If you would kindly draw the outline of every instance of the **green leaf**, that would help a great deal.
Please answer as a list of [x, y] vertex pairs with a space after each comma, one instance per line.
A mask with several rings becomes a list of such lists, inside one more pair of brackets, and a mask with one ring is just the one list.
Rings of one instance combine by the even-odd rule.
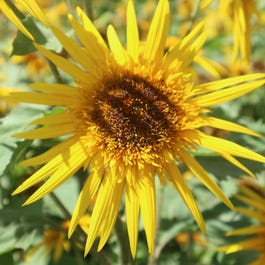
[[1, 255], [0, 256], [0, 264], [10, 265], [14, 265], [14, 263], [13, 256], [11, 252], [7, 252], [9, 253], [5, 253]]
[[35, 118], [39, 116], [43, 113], [43, 109], [39, 108], [32, 108], [27, 105], [22, 107], [15, 109], [10, 112], [8, 116], [4, 117], [1, 121], [0, 132], [1, 137], [0, 138], [0, 177], [3, 173], [13, 157], [17, 161], [20, 157], [22, 153], [30, 142], [31, 141], [26, 141], [23, 145], [22, 143], [17, 146], [17, 142], [22, 141], [19, 139], [12, 138], [12, 135], [16, 133], [21, 132], [25, 129], [26, 125]]
[[[11, 56], [16, 55], [23, 55], [36, 51], [36, 49], [34, 45], [33, 46], [33, 41], [26, 37], [23, 33], [19, 32], [18, 33], [13, 43], [13, 47], [12, 51]], [[22, 22], [22, 23], [28, 30], [32, 35], [37, 43], [41, 44], [45, 44], [47, 40], [46, 39], [42, 33], [36, 25], [32, 17], [27, 17], [20, 21]]]

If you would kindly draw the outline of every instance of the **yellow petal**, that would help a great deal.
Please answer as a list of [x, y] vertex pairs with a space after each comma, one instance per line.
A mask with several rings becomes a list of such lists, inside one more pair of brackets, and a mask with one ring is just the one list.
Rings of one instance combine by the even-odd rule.
[[248, 93], [261, 86], [265, 84], [265, 78], [264, 80], [256, 81], [251, 82], [235, 86], [235, 87], [225, 89], [209, 93], [205, 95], [200, 96], [195, 99], [197, 105], [201, 107], [206, 107], [215, 105], [223, 103], [239, 97]]
[[142, 217], [144, 227], [149, 251], [150, 254], [153, 255], [154, 249], [154, 243], [156, 228], [156, 207], [155, 186], [154, 177], [152, 176], [149, 177], [143, 174], [139, 180], [137, 180], [137, 194], [139, 199]]
[[240, 243], [233, 244], [222, 247], [217, 248], [218, 251], [223, 251], [227, 254], [228, 254], [244, 250], [258, 250], [260, 246], [264, 244], [264, 238], [254, 238], [246, 240], [240, 242]]
[[100, 185], [102, 181], [104, 169], [103, 168], [99, 168], [95, 169], [93, 168], [86, 180], [81, 191], [74, 209], [68, 231], [68, 236], [70, 237], [76, 228], [78, 224], [80, 219], [85, 213], [85, 212], [91, 204], [91, 201], [94, 199]]
[[[99, 237], [102, 232], [101, 229], [107, 228], [105, 223], [105, 227], [104, 225], [104, 220], [110, 210], [115, 208], [116, 210], [114, 203], [117, 203], [117, 199], [113, 199], [115, 198], [116, 189], [116, 186], [111, 183], [108, 177], [108, 173], [107, 173], [103, 180], [99, 190], [98, 192], [99, 196], [98, 195], [93, 209], [91, 220], [87, 233], [88, 235], [85, 248], [85, 256], [88, 253], [92, 246], [92, 245], [98, 235]], [[119, 184], [116, 185], [118, 185], [122, 185], [123, 183]]]
[[197, 131], [194, 135], [194, 142], [199, 145], [206, 148], [217, 152], [230, 154], [231, 155], [240, 157], [260, 162], [265, 162], [265, 157], [254, 152], [248, 149], [230, 141], [216, 137], [207, 135], [201, 132]]
[[184, 164], [185, 163], [190, 170], [206, 187], [217, 197], [226, 204], [229, 208], [233, 209], [234, 207], [231, 202], [226, 196], [220, 188], [210, 177], [200, 164], [188, 153], [186, 151], [182, 150], [179, 155]]
[[11, 9], [5, 2], [6, 1], [1, 0], [0, 3], [0, 9], [11, 22], [14, 23], [17, 28], [26, 36], [30, 39], [32, 40], [34, 39], [30, 32], [27, 30], [15, 14]]
[[[104, 55], [107, 56], [108, 54], [108, 48], [104, 40], [98, 31], [93, 23], [87, 16], [83, 10], [78, 7], [77, 7], [76, 11], [81, 20], [82, 20], [85, 30], [90, 33], [82, 38], [84, 41], [86, 36], [88, 43], [87, 49], [91, 49], [91, 47], [90, 43], [96, 43], [98, 44], [92, 47], [94, 47], [96, 46], [98, 50], [97, 51], [102, 53], [103, 57]], [[96, 39], [95, 41], [94, 37], [91, 41], [91, 33]]]
[[76, 98], [58, 94], [46, 94], [42, 93], [24, 92], [12, 92], [10, 95], [10, 99], [17, 101], [23, 102], [36, 104], [40, 104], [54, 106], [68, 106], [74, 104], [72, 103], [77, 103], [79, 102], [75, 100]]
[[32, 158], [30, 158], [21, 162], [20, 161], [20, 165], [25, 166], [29, 166], [40, 165], [50, 161], [65, 150], [66, 150], [80, 139], [75, 136], [74, 136], [58, 144], [51, 148], [47, 151], [39, 155]]
[[265, 231], [265, 226], [263, 225], [259, 225], [261, 226], [252, 226], [246, 227], [239, 229], [234, 230], [226, 233], [227, 236], [242, 235], [248, 235], [253, 234], [264, 233]]
[[35, 0], [19, 0], [19, 5], [21, 5], [23, 9], [24, 9], [38, 20], [44, 25], [47, 27], [49, 26], [49, 23], [45, 15], [42, 11], [41, 9]]
[[204, 22], [200, 22], [199, 24], [195, 26], [189, 34], [182, 39], [180, 43], [167, 53], [164, 59], [164, 61], [166, 65], [170, 65], [173, 61], [177, 59], [181, 60], [181, 59], [183, 56], [183, 52], [184, 52], [189, 49], [189, 48], [197, 37], [201, 34], [202, 30], [203, 30]]
[[57, 114], [48, 115], [44, 117], [39, 118], [31, 122], [30, 124], [47, 125], [56, 124], [60, 124], [72, 122], [71, 117], [68, 111], [65, 111]]
[[169, 23], [169, 4], [167, 0], [160, 0], [157, 7], [156, 11], [150, 26], [145, 45], [144, 55], [144, 59], [149, 62], [154, 62], [155, 60], [158, 64], [159, 63], [163, 57], [165, 44], [168, 33]]
[[240, 213], [248, 216], [254, 219], [256, 219], [262, 222], [263, 223], [265, 223], [265, 217], [264, 212], [258, 212], [256, 209], [254, 210], [241, 207], [236, 207], [236, 211]]
[[34, 83], [28, 85], [31, 89], [39, 91], [50, 94], [55, 94], [59, 96], [67, 96], [72, 98], [72, 100], [79, 97], [81, 92], [79, 88], [64, 84], [57, 84], [39, 83]]
[[108, 57], [108, 50], [105, 43], [102, 43], [102, 39], [100, 42], [101, 37], [98, 37], [98, 32], [95, 36], [96, 29], [93, 30], [89, 27], [85, 29], [84, 27], [80, 25], [78, 21], [71, 15], [69, 13], [69, 19], [73, 29], [74, 29], [76, 35], [84, 47], [89, 57], [91, 62], [93, 63], [95, 67], [89, 69], [89, 73], [90, 72], [94, 73], [94, 75], [98, 74], [99, 75], [100, 73], [98, 68], [102, 69], [102, 68], [106, 63], [106, 61]]
[[247, 134], [255, 136], [260, 137], [261, 135], [252, 130], [245, 127], [232, 122], [217, 118], [213, 117], [209, 117], [205, 116], [206, 117], [202, 117], [204, 123], [205, 120], [206, 124], [202, 126], [210, 126], [216, 128], [218, 128], [224, 130], [236, 132]]
[[[75, 60], [87, 70], [90, 71], [91, 69], [92, 71], [95, 66], [91, 61], [89, 55], [90, 54], [85, 51], [88, 51], [84, 49], [79, 46], [76, 41], [75, 41], [66, 35], [60, 30], [55, 27], [51, 26], [51, 28], [54, 34], [61, 43], [65, 50], [69, 53], [71, 57]], [[89, 48], [92, 49], [92, 47]]]
[[241, 83], [246, 82], [252, 82], [259, 79], [265, 79], [265, 74], [259, 73], [255, 74], [251, 74], [228, 78], [221, 80], [211, 82], [202, 84], [195, 87], [196, 93], [197, 94], [203, 94], [230, 87], [241, 84]]
[[166, 169], [168, 176], [169, 180], [174, 186], [176, 188], [183, 199], [183, 200], [189, 209], [191, 213], [194, 217], [198, 225], [203, 233], [205, 230], [205, 223], [199, 208], [191, 192], [179, 170], [172, 162], [172, 163], [167, 166]]
[[[51, 171], [53, 164], [54, 168], [54, 172], [51, 175], [49, 179], [35, 192], [28, 198], [24, 205], [30, 204], [41, 198], [47, 194], [52, 191], [64, 182], [70, 177], [85, 164], [85, 163], [90, 157], [89, 150], [84, 149], [83, 145], [78, 142], [73, 145], [69, 147], [69, 150], [65, 150], [61, 155], [59, 155], [53, 159], [50, 166], [48, 162], [43, 168], [39, 169], [41, 170], [48, 165], [47, 170]], [[21, 185], [23, 190], [28, 188], [36, 183], [37, 179], [37, 175], [33, 175]]]
[[126, 60], [126, 52], [121, 44], [116, 32], [112, 25], [109, 25], [107, 29], [107, 35], [110, 48], [113, 55], [117, 63], [118, 63], [121, 65], [125, 64]]
[[253, 207], [256, 208], [256, 209], [264, 212], [264, 201], [258, 200], [254, 200], [251, 198], [246, 197], [239, 194], [238, 193], [235, 197], [239, 200], [243, 202], [248, 205]]
[[244, 171], [248, 174], [253, 177], [255, 177], [253, 173], [241, 163], [236, 159], [230, 155], [225, 153], [219, 153], [222, 157], [237, 167]]
[[137, 21], [133, 4], [133, 0], [129, 0], [127, 8], [127, 18], [126, 22], [127, 26], [126, 33], [127, 31], [127, 50], [129, 54], [133, 59], [135, 61], [139, 60], [138, 59], [139, 38], [139, 37]]
[[85, 84], [89, 82], [88, 81], [90, 77], [88, 73], [83, 71], [81, 68], [71, 62], [67, 59], [63, 58], [62, 56], [56, 55], [56, 54], [37, 44], [35, 44], [35, 46], [40, 52], [57, 66], [65, 72], [71, 76], [77, 81]]
[[102, 228], [100, 235], [100, 239], [98, 247], [97, 251], [98, 250], [99, 251], [103, 248], [109, 237], [117, 218], [118, 212], [120, 205], [122, 196], [124, 189], [124, 181], [117, 183], [114, 188], [115, 192], [112, 193], [112, 197], [108, 199], [111, 200], [110, 208], [108, 208], [108, 210], [103, 221]]
[[60, 124], [56, 124], [47, 126], [40, 128], [35, 129], [30, 131], [22, 132], [24, 133], [18, 133], [11, 136], [17, 138], [32, 139], [44, 139], [55, 138], [60, 136], [67, 135], [74, 132], [76, 130], [75, 129], [72, 122], [68, 122], [70, 123]]
[[205, 57], [201, 56], [195, 56], [194, 58], [194, 62], [195, 62], [198, 64], [213, 76], [216, 78], [221, 78], [224, 74], [228, 74], [227, 70], [222, 66], [216, 62], [209, 59]]
[[129, 237], [130, 247], [133, 258], [135, 257], [137, 245], [138, 235], [139, 214], [139, 202], [136, 192], [135, 194], [135, 189], [128, 184], [126, 186], [126, 216], [127, 228]]

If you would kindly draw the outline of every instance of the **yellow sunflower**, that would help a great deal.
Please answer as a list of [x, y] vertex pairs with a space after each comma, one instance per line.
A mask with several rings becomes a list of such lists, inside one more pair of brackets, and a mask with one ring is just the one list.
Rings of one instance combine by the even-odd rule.
[[[200, 146], [214, 151], [238, 167], [251, 174], [234, 156], [265, 162], [264, 157], [235, 143], [200, 132], [200, 127], [207, 126], [258, 136], [255, 132], [236, 124], [205, 115], [210, 112], [208, 107], [228, 101], [250, 92], [265, 83], [265, 74], [255, 74], [232, 78], [204, 84], [195, 85], [189, 70], [193, 60], [200, 50], [201, 43], [205, 38], [201, 22], [170, 51], [164, 53], [169, 25], [169, 4], [167, 0], [160, 0], [150, 26], [146, 40], [140, 43], [135, 12], [132, 1], [128, 1], [127, 14], [127, 47], [123, 47], [114, 29], [110, 24], [107, 30], [108, 46], [84, 12], [78, 7], [76, 18], [69, 13], [69, 20], [79, 42], [72, 39], [59, 29], [48, 23], [45, 17], [34, 9], [34, 16], [42, 21], [49, 27], [73, 60], [67, 59], [37, 44], [36, 48], [59, 68], [74, 78], [75, 85], [38, 83], [29, 86], [36, 92], [13, 93], [11, 98], [25, 102], [64, 107], [64, 112], [36, 119], [33, 123], [41, 127], [14, 136], [26, 139], [42, 139], [69, 135], [68, 138], [41, 155], [22, 162], [24, 166], [44, 165], [17, 188], [14, 194], [22, 192], [34, 185], [45, 180], [45, 182], [24, 204], [30, 204], [46, 195], [60, 185], [81, 168], [89, 168], [89, 173], [76, 204], [69, 229], [69, 236], [73, 233], [80, 219], [91, 206], [92, 210], [85, 251], [87, 255], [95, 239], [99, 238], [98, 250], [102, 249], [109, 237], [115, 222], [124, 192], [129, 239], [132, 255], [135, 256], [138, 237], [138, 219], [141, 211], [149, 252], [153, 254], [156, 225], [156, 197], [155, 180], [157, 176], [163, 185], [169, 181], [180, 194], [196, 220], [201, 230], [205, 230], [205, 224], [196, 202], [178, 167], [183, 162], [197, 178], [229, 207], [234, 207], [222, 191], [203, 168], [189, 152]], [[5, 8], [5, 14], [32, 39], [28, 31], [13, 19], [12, 12]]]
[[220, 13], [231, 18], [233, 26], [234, 36], [233, 56], [234, 60], [240, 58], [244, 61], [250, 62], [251, 48], [251, 20], [254, 14], [258, 17], [258, 11], [255, 0], [230, 0], [224, 1], [220, 0]]
[[253, 236], [240, 242], [218, 248], [218, 251], [223, 251], [227, 254], [236, 252], [241, 251], [255, 251], [260, 252], [260, 256], [254, 261], [250, 265], [265, 265], [265, 189], [257, 184], [253, 182], [245, 186], [241, 186], [240, 189], [243, 194], [241, 195], [237, 195], [238, 199], [247, 205], [252, 207], [239, 207], [235, 208], [238, 212], [243, 214], [258, 221], [258, 224], [246, 227], [232, 231], [227, 233], [228, 236], [249, 235]]

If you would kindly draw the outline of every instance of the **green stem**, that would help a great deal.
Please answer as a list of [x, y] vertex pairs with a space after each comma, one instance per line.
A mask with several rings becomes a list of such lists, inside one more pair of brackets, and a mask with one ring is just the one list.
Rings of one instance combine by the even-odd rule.
[[131, 265], [132, 263], [132, 258], [130, 250], [129, 241], [126, 227], [124, 223], [121, 219], [119, 215], [118, 217], [115, 225], [115, 230], [120, 248], [119, 264], [122, 265]]
[[61, 210], [64, 214], [65, 215], [65, 219], [70, 219], [71, 217], [71, 215], [64, 205], [62, 203], [55, 193], [53, 192], [51, 192], [49, 193], [51, 197], [56, 204]]
[[56, 80], [56, 82], [61, 83], [61, 84], [64, 83], [64, 82], [56, 66], [49, 60], [48, 59], [48, 63], [53, 74]]

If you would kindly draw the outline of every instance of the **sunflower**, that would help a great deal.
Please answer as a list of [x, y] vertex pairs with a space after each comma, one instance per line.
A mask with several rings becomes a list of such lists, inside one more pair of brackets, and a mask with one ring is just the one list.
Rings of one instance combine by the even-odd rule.
[[[248, 93], [265, 83], [265, 74], [254, 74], [203, 84], [195, 85], [189, 70], [194, 57], [198, 54], [205, 38], [203, 23], [197, 24], [189, 34], [173, 48], [164, 54], [169, 25], [169, 4], [167, 0], [161, 0], [158, 4], [145, 41], [140, 42], [135, 12], [132, 0], [127, 3], [127, 48], [123, 47], [114, 28], [110, 25], [107, 29], [108, 46], [93, 24], [82, 10], [78, 7], [76, 18], [69, 13], [69, 20], [75, 34], [79, 41], [78, 43], [63, 32], [49, 23], [43, 15], [34, 10], [34, 16], [49, 27], [73, 60], [67, 59], [38, 44], [34, 44], [38, 51], [73, 78], [75, 85], [38, 83], [30, 85], [34, 92], [13, 93], [11, 98], [24, 102], [64, 107], [62, 112], [37, 119], [32, 123], [40, 127], [14, 136], [26, 139], [41, 139], [67, 136], [69, 137], [42, 154], [21, 162], [25, 166], [44, 165], [17, 188], [13, 194], [17, 194], [45, 180], [44, 184], [26, 200], [25, 205], [35, 202], [59, 186], [81, 168], [89, 168], [89, 174], [82, 188], [73, 213], [69, 230], [69, 237], [73, 233], [81, 217], [92, 207], [91, 217], [84, 254], [88, 253], [94, 241], [99, 238], [98, 250], [102, 249], [109, 237], [116, 220], [122, 198], [124, 194], [129, 239], [132, 255], [135, 256], [138, 237], [138, 223], [140, 211], [145, 231], [149, 252], [153, 254], [156, 225], [156, 197], [155, 180], [157, 176], [162, 184], [171, 183], [182, 197], [201, 229], [205, 230], [204, 220], [196, 202], [178, 167], [180, 163], [186, 164], [189, 169], [207, 188], [227, 205], [233, 207], [230, 201], [203, 168], [189, 152], [200, 146], [214, 151], [249, 174], [253, 174], [233, 156], [264, 162], [264, 157], [235, 143], [200, 132], [200, 127], [207, 126], [258, 136], [258, 134], [242, 126], [206, 115], [209, 111], [208, 107], [222, 103]], [[19, 29], [32, 38], [27, 30], [18, 23]], [[5, 8], [8, 17], [13, 19], [12, 12]]]
[[239, 57], [244, 61], [250, 62], [251, 48], [251, 20], [254, 15], [259, 16], [259, 15], [255, 0], [228, 0], [226, 1], [220, 1], [220, 12], [222, 16], [224, 15], [230, 17], [233, 25], [234, 36], [234, 40], [233, 55], [234, 60], [238, 59]]
[[252, 237], [244, 240], [240, 242], [218, 248], [218, 251], [223, 251], [227, 254], [236, 252], [241, 251], [255, 251], [260, 252], [260, 256], [254, 261], [249, 265], [261, 265], [265, 264], [265, 189], [252, 181], [246, 185], [242, 185], [239, 190], [243, 193], [237, 196], [238, 200], [251, 207], [239, 207], [235, 208], [238, 212], [249, 217], [258, 221], [258, 224], [238, 229], [227, 233], [228, 236], [236, 236], [241, 235], [248, 236], [252, 235]]

